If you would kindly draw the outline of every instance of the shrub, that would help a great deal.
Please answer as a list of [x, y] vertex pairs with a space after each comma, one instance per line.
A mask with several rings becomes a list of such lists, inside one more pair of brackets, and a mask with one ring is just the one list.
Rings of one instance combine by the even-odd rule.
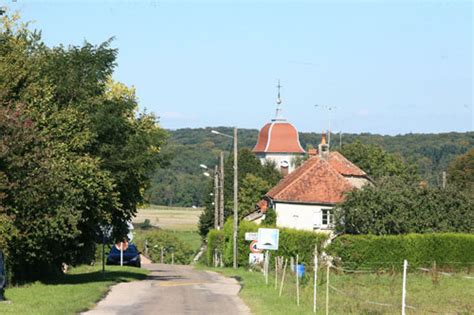
[[472, 266], [474, 262], [474, 234], [467, 234], [444, 233], [440, 234], [418, 234], [396, 235], [381, 236], [369, 235], [343, 235], [335, 239], [329, 247], [327, 252], [340, 258], [342, 265], [352, 269], [369, 268], [373, 269], [382, 268], [389, 268], [402, 269], [403, 259], [407, 259], [410, 267], [414, 268], [423, 267], [430, 267], [435, 260], [437, 266], [443, 268], [458, 269]]
[[172, 263], [172, 253], [174, 253], [174, 262], [177, 264], [189, 264], [193, 258], [194, 250], [187, 244], [179, 239], [171, 232], [163, 230], [153, 229], [154, 230], [149, 230], [140, 235], [137, 234], [134, 242], [142, 253], [144, 250], [145, 240], [148, 245], [148, 254], [153, 262], [160, 262], [161, 256], [161, 249], [163, 246], [164, 252], [164, 263]]
[[209, 231], [207, 238], [207, 262], [206, 260], [207, 265], [211, 266], [213, 262], [213, 255], [216, 250], [221, 253], [223, 252], [224, 246], [224, 231], [222, 230], [217, 230], [213, 229]]
[[[279, 228], [279, 250], [271, 252], [272, 257], [278, 256], [291, 257], [295, 257], [298, 253], [300, 262], [308, 265], [311, 263], [315, 245], [321, 248], [324, 241], [328, 238], [327, 234], [283, 228]], [[238, 265], [248, 267], [248, 258], [250, 251], [250, 242], [245, 240], [245, 232], [257, 232], [259, 228], [264, 227], [248, 221], [242, 221], [239, 226], [238, 241]], [[224, 263], [227, 265], [232, 265], [233, 257], [232, 237], [233, 227], [233, 220], [228, 220], [224, 227]]]

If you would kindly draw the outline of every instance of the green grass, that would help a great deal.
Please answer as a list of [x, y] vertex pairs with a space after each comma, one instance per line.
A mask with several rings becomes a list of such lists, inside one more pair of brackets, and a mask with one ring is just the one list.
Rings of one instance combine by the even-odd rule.
[[12, 303], [0, 303], [0, 314], [75, 314], [93, 307], [107, 292], [110, 286], [116, 283], [126, 281], [140, 280], [145, 278], [148, 272], [147, 270], [129, 267], [111, 266], [106, 266], [106, 273], [102, 274], [100, 266], [80, 266], [71, 270], [68, 274], [46, 281], [8, 288], [4, 296]]
[[151, 205], [138, 209], [137, 215], [133, 219], [133, 223], [138, 224], [143, 223], [145, 219], [149, 219], [151, 224], [156, 227], [169, 230], [190, 231], [197, 231], [199, 217], [204, 209], [200, 208], [192, 209], [194, 208], [171, 207]]
[[177, 230], [179, 231], [169, 231], [175, 236], [182, 241], [186, 243], [192, 248], [195, 253], [200, 249], [202, 243], [202, 239], [198, 232], [196, 231], [181, 231]]
[[[401, 297], [402, 277], [400, 273], [392, 275], [362, 274], [358, 275], [338, 274], [330, 274], [330, 284], [340, 292], [330, 288], [329, 301], [329, 314], [401, 314]], [[312, 277], [308, 276], [302, 282], [300, 296], [300, 306], [296, 306], [296, 283], [294, 274], [287, 271], [282, 298], [278, 297], [278, 291], [274, 287], [274, 273], [270, 274], [268, 287], [261, 272], [251, 272], [241, 269], [234, 270], [229, 268], [220, 269], [206, 268], [222, 273], [227, 276], [238, 277], [242, 284], [240, 295], [251, 309], [253, 314], [312, 314], [313, 298]], [[450, 277], [439, 275], [439, 283], [434, 284], [430, 275], [415, 273], [409, 273], [407, 283], [407, 304], [417, 309], [407, 309], [407, 314], [428, 314], [432, 313], [445, 314], [474, 314], [474, 279], [465, 279], [466, 274], [460, 274]], [[326, 284], [325, 273], [320, 269], [318, 284], [318, 314], [325, 314]], [[389, 307], [372, 304], [368, 301], [394, 305]]]

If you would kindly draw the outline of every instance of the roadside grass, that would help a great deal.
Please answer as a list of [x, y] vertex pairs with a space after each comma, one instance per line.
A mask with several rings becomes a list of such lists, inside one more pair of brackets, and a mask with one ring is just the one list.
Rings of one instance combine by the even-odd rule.
[[138, 209], [137, 214], [132, 221], [135, 224], [142, 224], [146, 219], [150, 220], [150, 224], [156, 227], [168, 230], [191, 231], [197, 231], [199, 218], [204, 208], [195, 208], [172, 207], [153, 205], [148, 205]]
[[110, 286], [119, 282], [125, 282], [144, 279], [149, 272], [146, 270], [132, 267], [106, 266], [106, 271], [103, 275], [101, 271], [101, 266], [93, 266], [83, 265], [72, 269], [65, 275], [61, 275], [45, 281], [39, 281], [24, 285], [7, 288], [5, 295], [9, 302], [4, 302], [0, 303], [0, 314], [76, 314], [91, 308], [107, 293]]
[[[401, 273], [389, 274], [332, 274], [330, 275], [329, 302], [329, 314], [401, 314], [402, 281]], [[307, 274], [301, 282], [300, 293], [300, 305], [296, 306], [296, 282], [294, 273], [287, 271], [282, 297], [278, 296], [279, 287], [275, 290], [275, 275], [272, 271], [269, 275], [269, 284], [265, 285], [265, 280], [262, 273], [256, 271], [252, 272], [242, 269], [198, 267], [221, 273], [229, 277], [235, 277], [240, 280], [242, 287], [240, 295], [245, 302], [251, 309], [253, 314], [313, 314], [313, 276]], [[467, 274], [457, 274], [450, 277], [440, 275], [437, 283], [429, 275], [417, 273], [409, 273], [407, 279], [407, 305], [414, 307], [407, 309], [407, 314], [474, 314], [474, 279], [463, 278]], [[326, 278], [325, 271], [321, 270], [318, 273], [317, 314], [326, 314]], [[393, 306], [382, 306], [374, 303], [389, 304]]]

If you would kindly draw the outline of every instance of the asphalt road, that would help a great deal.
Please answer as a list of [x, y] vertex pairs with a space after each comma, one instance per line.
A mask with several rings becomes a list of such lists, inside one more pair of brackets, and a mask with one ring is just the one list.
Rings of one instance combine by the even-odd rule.
[[223, 314], [229, 315], [238, 314], [250, 314], [249, 309], [238, 296], [240, 285], [235, 279], [227, 278], [213, 272], [195, 270], [190, 266], [156, 264], [142, 265], [151, 271], [147, 280], [119, 284], [114, 286], [106, 297], [98, 303], [94, 309], [83, 314], [89, 315], [122, 314]]

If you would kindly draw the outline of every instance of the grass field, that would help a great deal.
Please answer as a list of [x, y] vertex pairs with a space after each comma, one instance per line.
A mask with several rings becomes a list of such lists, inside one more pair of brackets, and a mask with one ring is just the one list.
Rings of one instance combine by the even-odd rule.
[[[330, 278], [329, 301], [329, 314], [401, 314], [402, 278], [401, 274], [388, 275], [366, 274], [355, 275], [341, 274], [331, 274]], [[251, 309], [253, 314], [312, 314], [313, 298], [312, 277], [308, 276], [302, 283], [300, 294], [300, 306], [296, 306], [296, 283], [294, 274], [288, 271], [283, 291], [282, 297], [278, 297], [278, 292], [275, 288], [274, 273], [270, 273], [268, 286], [266, 284], [261, 272], [251, 272], [241, 269], [223, 268], [225, 269], [210, 269], [231, 277], [236, 277], [242, 282], [242, 289], [240, 295]], [[407, 308], [407, 314], [474, 314], [474, 279], [463, 278], [466, 275], [440, 276], [438, 284], [434, 284], [430, 275], [415, 273], [409, 273], [407, 283], [407, 304], [413, 308]], [[317, 314], [326, 314], [325, 302], [326, 298], [326, 280], [325, 273], [321, 271], [318, 282], [318, 301]], [[374, 302], [388, 305], [377, 305]]]
[[46, 282], [37, 282], [26, 285], [8, 288], [5, 295], [9, 302], [0, 303], [0, 314], [59, 314], [76, 314], [94, 306], [96, 302], [104, 296], [110, 286], [116, 283], [126, 281], [140, 280], [145, 278], [148, 272], [143, 269], [128, 267], [110, 266], [106, 266], [106, 273], [102, 275], [100, 266], [80, 266], [71, 270], [68, 274], [51, 279]]
[[195, 209], [191, 208], [169, 207], [164, 206], [148, 205], [150, 206], [138, 209], [138, 213], [133, 220], [134, 225], [142, 223], [148, 218], [153, 226], [168, 230], [191, 231], [197, 231], [199, 217], [204, 209], [198, 208]]

